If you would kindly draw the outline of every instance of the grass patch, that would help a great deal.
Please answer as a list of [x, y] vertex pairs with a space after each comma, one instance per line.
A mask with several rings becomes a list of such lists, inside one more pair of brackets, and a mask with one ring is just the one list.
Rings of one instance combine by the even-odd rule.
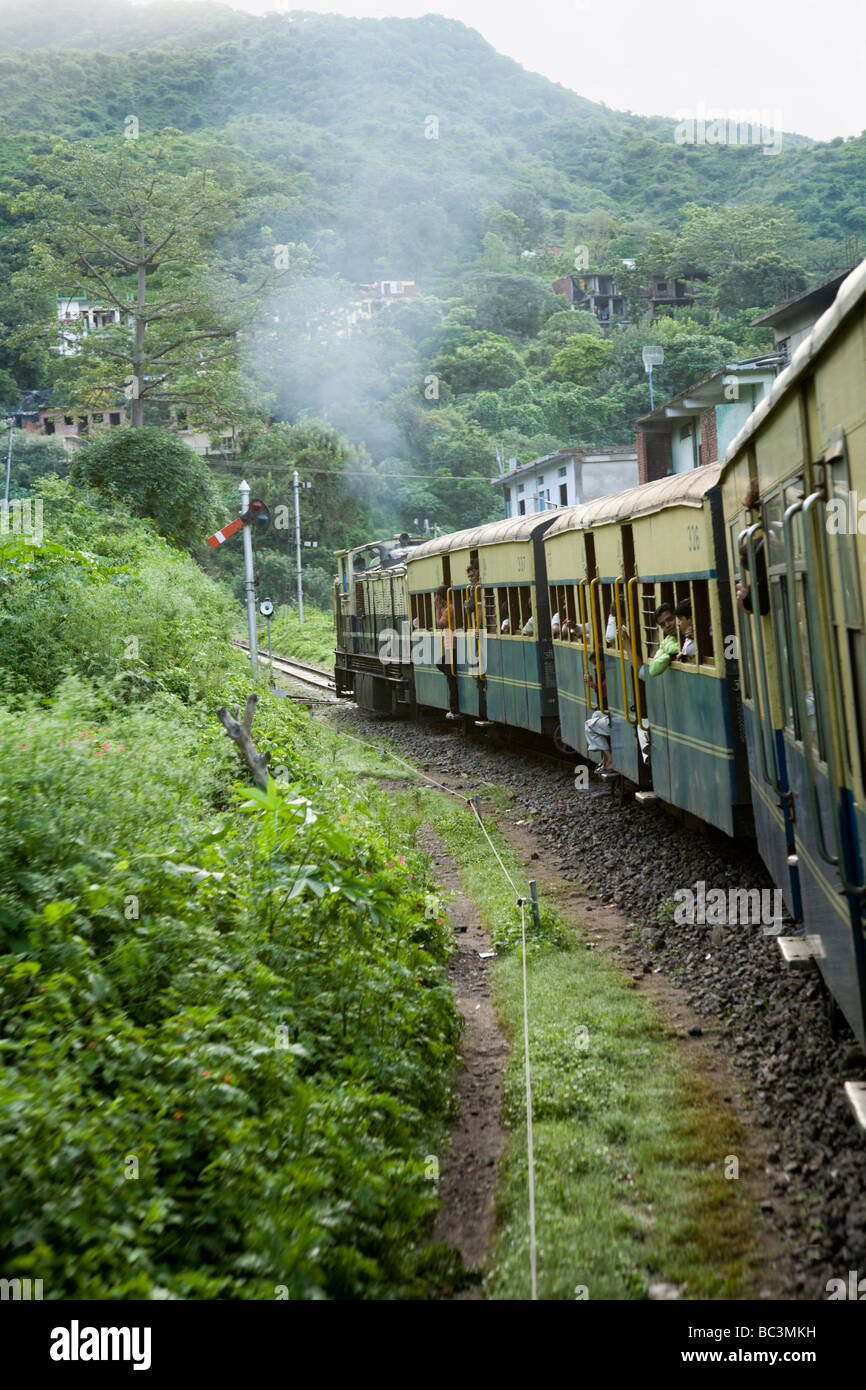
[[317, 724], [317, 737], [320, 731], [319, 746], [321, 761], [332, 773], [359, 778], [372, 778], [411, 783], [420, 781], [421, 774], [397, 759], [385, 741], [370, 742], [352, 738]]
[[[330, 610], [319, 609], [305, 602], [303, 624], [299, 623], [296, 608], [285, 605], [278, 607], [271, 624], [271, 638], [274, 654], [330, 668], [334, 665], [335, 634], [333, 617]], [[260, 651], [267, 652], [267, 626], [262, 622], [259, 632]]]
[[[686, 1045], [662, 1023], [652, 1003], [636, 994], [631, 980], [613, 964], [585, 949], [582, 933], [542, 905], [540, 934], [526, 911], [535, 1152], [539, 1298], [575, 1299], [583, 1287], [590, 1299], [641, 1299], [654, 1281], [678, 1284], [686, 1298], [741, 1298], [749, 1295], [751, 1244], [749, 1200], [739, 1181], [725, 1178], [726, 1157], [743, 1155], [743, 1134], [733, 1117], [723, 1114], [707, 1080], [690, 1072], [678, 1051]], [[422, 809], [459, 865], [462, 881], [489, 929], [498, 952], [493, 975], [497, 1007], [514, 1044], [503, 1091], [504, 1116], [512, 1132], [501, 1175], [498, 1202], [498, 1234], [488, 1281], [488, 1294], [495, 1299], [526, 1299], [530, 1294], [527, 1177], [522, 1038], [522, 989], [518, 910], [509, 887], [468, 811], [440, 794], [412, 790], [402, 800], [416, 815]], [[525, 874], [503, 838], [488, 824], [488, 830], [517, 887], [526, 892]]]

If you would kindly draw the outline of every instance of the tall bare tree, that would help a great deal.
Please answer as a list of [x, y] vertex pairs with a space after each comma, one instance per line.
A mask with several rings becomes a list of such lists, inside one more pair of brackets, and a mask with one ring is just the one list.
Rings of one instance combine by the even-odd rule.
[[[179, 165], [189, 162], [189, 148], [178, 148], [179, 132], [168, 130], [148, 140], [121, 138], [109, 149], [60, 141], [49, 154], [31, 159], [40, 183], [18, 191], [7, 200], [14, 215], [24, 218], [31, 247], [30, 264], [14, 278], [19, 294], [58, 293], [60, 314], [55, 322], [28, 326], [23, 332], [40, 337], [58, 351], [56, 378], [76, 401], [106, 406], [124, 396], [129, 400], [132, 426], [143, 425], [146, 402], [182, 406], [202, 422], [231, 418], [245, 397], [237, 370], [238, 335], [255, 322], [260, 301], [305, 264], [306, 247], [274, 246], [268, 228], [262, 227], [259, 246], [237, 246], [231, 236], [243, 210], [243, 194], [230, 174], [201, 167], [179, 173]], [[115, 312], [107, 325], [84, 332], [82, 320], [63, 315], [63, 306], [78, 297]]]

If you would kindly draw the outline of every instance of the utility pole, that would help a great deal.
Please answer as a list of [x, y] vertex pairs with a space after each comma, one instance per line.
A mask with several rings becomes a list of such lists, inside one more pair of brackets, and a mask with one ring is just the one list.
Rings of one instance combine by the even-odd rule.
[[12, 445], [13, 439], [14, 417], [10, 417], [8, 420], [9, 433], [6, 466], [4, 500], [4, 506], [8, 508], [9, 499], [11, 468]]
[[295, 541], [297, 556], [297, 583], [298, 617], [299, 624], [303, 623], [302, 569], [300, 526], [299, 501], [299, 478], [298, 471], [294, 469], [293, 478], [294, 506], [295, 520]]
[[[255, 597], [255, 583], [252, 538], [252, 520], [245, 522], [243, 526], [243, 538], [245, 569], [245, 583], [247, 606], [249, 642], [252, 674], [255, 679], [258, 673], [257, 623]], [[244, 479], [239, 486], [241, 515], [245, 517], [249, 510], [250, 496], [250, 485]]]

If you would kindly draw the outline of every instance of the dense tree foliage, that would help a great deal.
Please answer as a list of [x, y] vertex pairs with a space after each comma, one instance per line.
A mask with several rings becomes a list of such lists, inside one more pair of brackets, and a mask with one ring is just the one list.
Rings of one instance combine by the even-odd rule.
[[[39, 165], [60, 137], [94, 161], [110, 160], [133, 113], [143, 149], [162, 127], [174, 128], [162, 173], [168, 187], [207, 171], [226, 196], [224, 225], [207, 228], [208, 255], [223, 268], [202, 307], [215, 313], [228, 276], [236, 282], [269, 247], [291, 270], [260, 307], [232, 320], [239, 350], [229, 372], [196, 378], [245, 425], [250, 460], [274, 426], [308, 424], [317, 436], [339, 438], [353, 504], [335, 508], [330, 528], [313, 512], [315, 488], [304, 492], [302, 513], [322, 535], [321, 570], [332, 548], [372, 529], [413, 528], [416, 517], [450, 527], [496, 516], [496, 455], [521, 459], [567, 445], [628, 443], [649, 402], [640, 349], [649, 342], [665, 345], [666, 363], [653, 376], [659, 398], [712, 371], [772, 345], [772, 336], [749, 325], [755, 315], [853, 260], [865, 226], [866, 136], [819, 145], [786, 133], [780, 154], [767, 161], [761, 147], [677, 145], [672, 121], [610, 111], [517, 66], [460, 23], [440, 18], [371, 21], [307, 14], [236, 15], [219, 5], [144, 6], [68, 5], [38, 32], [13, 9], [0, 22], [0, 113], [5, 135], [0, 166], [20, 211], [0, 210], [0, 397], [42, 385], [73, 390], [74, 365], [46, 352], [28, 326], [52, 315], [38, 233]], [[575, 265], [575, 247], [592, 268], [614, 274], [631, 322], [603, 340], [595, 316], [573, 310], [550, 287]], [[702, 272], [694, 307], [651, 324], [643, 289], [651, 273], [679, 276]], [[415, 279], [422, 292], [349, 327], [347, 312], [361, 285], [392, 277]], [[290, 583], [291, 554], [274, 540], [261, 548], [275, 588]], [[284, 476], [271, 456], [253, 471], [279, 498]], [[100, 47], [99, 84], [93, 84], [93, 45]], [[28, 295], [8, 289], [13, 272]], [[183, 278], [183, 264], [164, 273]]]

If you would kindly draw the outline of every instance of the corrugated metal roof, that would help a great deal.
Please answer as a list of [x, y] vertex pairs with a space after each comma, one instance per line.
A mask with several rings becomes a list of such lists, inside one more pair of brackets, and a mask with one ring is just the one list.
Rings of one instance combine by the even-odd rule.
[[550, 508], [544, 512], [504, 520], [441, 536], [413, 549], [408, 563], [417, 559], [458, 550], [502, 543], [528, 540], [540, 526], [549, 525], [551, 517], [560, 515], [562, 510]]
[[866, 258], [843, 281], [833, 302], [817, 321], [808, 337], [799, 345], [790, 364], [777, 378], [769, 393], [760, 401], [728, 448], [724, 461], [725, 465], [730, 463], [780, 400], [804, 373], [845, 318], [854, 310], [866, 293]]
[[619, 493], [568, 509], [554, 524], [548, 533], [548, 538], [566, 531], [631, 519], [657, 512], [671, 505], [700, 506], [706, 493], [720, 480], [722, 463], [714, 463], [662, 478]]

